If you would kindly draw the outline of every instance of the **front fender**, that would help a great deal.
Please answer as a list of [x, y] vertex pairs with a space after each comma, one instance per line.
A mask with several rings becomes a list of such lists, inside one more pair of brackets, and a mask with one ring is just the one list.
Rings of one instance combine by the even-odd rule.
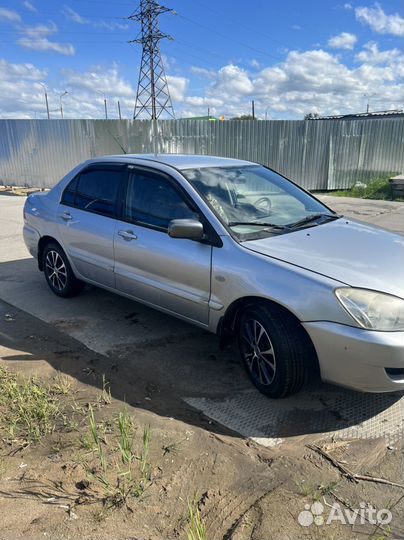
[[251, 251], [236, 243], [232, 237], [222, 237], [223, 243], [223, 248], [213, 248], [210, 311], [210, 330], [216, 333], [219, 322], [233, 302], [245, 297], [253, 296], [271, 300], [284, 307], [302, 322], [317, 321], [331, 321], [352, 326], [356, 325], [353, 320], [338, 302], [333, 292], [335, 288], [345, 284], [308, 270]]

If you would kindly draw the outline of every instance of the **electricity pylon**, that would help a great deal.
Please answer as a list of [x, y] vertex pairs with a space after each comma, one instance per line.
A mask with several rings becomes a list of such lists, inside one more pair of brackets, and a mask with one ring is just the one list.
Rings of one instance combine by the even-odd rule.
[[142, 57], [139, 76], [134, 114], [134, 119], [139, 118], [144, 113], [153, 120], [157, 120], [164, 112], [173, 118], [175, 117], [163, 64], [160, 51], [160, 41], [165, 38], [172, 39], [170, 35], [161, 33], [159, 29], [159, 23], [158, 18], [160, 14], [174, 11], [161, 5], [155, 0], [140, 0], [140, 4], [139, 9], [128, 18], [139, 22], [141, 26], [140, 37], [129, 42], [142, 44]]

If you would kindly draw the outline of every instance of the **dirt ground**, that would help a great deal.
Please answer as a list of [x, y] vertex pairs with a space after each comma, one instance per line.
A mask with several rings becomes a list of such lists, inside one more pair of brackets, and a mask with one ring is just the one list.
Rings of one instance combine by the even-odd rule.
[[[199, 331], [196, 350], [194, 333], [144, 343], [135, 348], [111, 351], [108, 356], [97, 354], [59, 329], [0, 301], [0, 364], [10, 372], [38, 377], [39, 382], [57, 386], [57, 398], [63, 411], [63, 419], [58, 418], [49, 433], [26, 445], [22, 438], [10, 437], [5, 420], [8, 412], [0, 406], [0, 492], [1, 538], [76, 538], [198, 538], [192, 524], [190, 508], [199, 515], [205, 531], [199, 538], [247, 539], [356, 538], [404, 538], [403, 448], [401, 442], [391, 443], [384, 439], [341, 441], [328, 438], [311, 445], [307, 437], [269, 449], [243, 438], [208, 419], [181, 399], [182, 395], [200, 395], [198, 386], [190, 387], [190, 381], [207, 375], [213, 382], [215, 371], [220, 370], [220, 381], [227, 374], [228, 392], [238, 389], [240, 366], [233, 350], [225, 351], [218, 361], [212, 351], [212, 338], [204, 340]], [[121, 457], [118, 419], [128, 418], [130, 438], [133, 443], [133, 461], [127, 466]], [[391, 511], [392, 521], [379, 526], [372, 524], [367, 511], [370, 507], [380, 510], [382, 519]], [[91, 442], [91, 414], [94, 414], [99, 446]], [[179, 358], [190, 358], [189, 362], [171, 372], [169, 364]], [[355, 509], [363, 510], [352, 525], [342, 523]], [[364, 479], [356, 479], [355, 474], [366, 475]], [[133, 312], [133, 324], [138, 324]]]

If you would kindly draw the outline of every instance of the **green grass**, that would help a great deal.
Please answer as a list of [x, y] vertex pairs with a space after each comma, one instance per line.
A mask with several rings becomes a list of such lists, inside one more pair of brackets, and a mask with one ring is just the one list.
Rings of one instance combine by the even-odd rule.
[[[365, 199], [382, 200], [391, 200], [391, 189], [389, 181], [389, 177], [381, 177], [371, 181], [367, 184], [354, 186], [348, 190], [336, 191], [330, 192], [330, 195], [344, 197], [352, 197]], [[398, 198], [397, 197], [396, 201], [403, 200]]]
[[112, 403], [112, 397], [111, 393], [110, 384], [106, 379], [105, 374], [103, 374], [102, 377], [102, 386], [103, 386], [101, 395], [99, 399], [100, 403], [107, 405]]
[[17, 443], [23, 445], [27, 445], [54, 431], [58, 421], [63, 422], [65, 417], [59, 395], [65, 395], [70, 390], [63, 380], [56, 380], [54, 384], [50, 384], [41, 381], [35, 377], [26, 378], [15, 375], [0, 365], [0, 429], [4, 438], [10, 443]]
[[[88, 432], [81, 442], [83, 447], [88, 450], [87, 456], [82, 462], [87, 473], [102, 490], [102, 497], [106, 508], [119, 508], [125, 505], [129, 508], [129, 498], [140, 498], [150, 484], [150, 472], [149, 453], [151, 438], [151, 432], [149, 426], [144, 429], [141, 454], [136, 456], [134, 449], [134, 430], [133, 421], [125, 408], [110, 422], [110, 429], [111, 437], [107, 438], [102, 435], [102, 429], [103, 423], [97, 423], [95, 417], [93, 409], [90, 405], [88, 416]], [[90, 452], [92, 459], [87, 459]]]
[[122, 464], [130, 466], [135, 459], [135, 455], [133, 451], [133, 424], [132, 420], [126, 410], [120, 412], [118, 417], [119, 440], [118, 444], [121, 456]]
[[188, 502], [188, 525], [187, 536], [188, 540], [206, 540], [206, 528], [204, 523], [202, 519], [198, 503], [196, 496], [194, 496], [193, 500]]
[[141, 470], [143, 479], [146, 479], [149, 475], [150, 468], [149, 457], [149, 453], [151, 437], [151, 433], [150, 426], [144, 428], [143, 437], [143, 446], [142, 451], [140, 456]]

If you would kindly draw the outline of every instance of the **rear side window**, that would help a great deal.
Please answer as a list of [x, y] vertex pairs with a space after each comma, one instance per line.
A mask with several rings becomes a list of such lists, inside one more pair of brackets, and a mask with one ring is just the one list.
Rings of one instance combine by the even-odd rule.
[[68, 185], [64, 191], [63, 194], [61, 202], [66, 205], [73, 206], [74, 204], [75, 193], [77, 188], [78, 180], [79, 176], [76, 176]]
[[116, 206], [118, 193], [124, 174], [123, 170], [103, 169], [90, 169], [82, 173], [69, 184], [65, 190], [62, 197], [62, 203], [87, 211], [104, 215], [110, 217], [116, 216]]

